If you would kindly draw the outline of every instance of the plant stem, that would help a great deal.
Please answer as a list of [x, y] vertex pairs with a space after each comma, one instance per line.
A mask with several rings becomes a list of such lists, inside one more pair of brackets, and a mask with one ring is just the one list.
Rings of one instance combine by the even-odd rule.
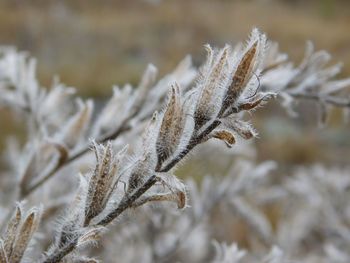
[[[68, 158], [65, 162], [61, 163], [59, 163], [51, 170], [39, 180], [32, 185], [27, 189], [21, 189], [20, 194], [20, 200], [25, 198], [31, 193], [41, 186], [42, 185], [64, 167], [76, 160], [85, 154], [90, 150], [90, 144], [84, 147], [76, 152]], [[104, 136], [97, 140], [98, 143], [102, 143], [111, 140], [115, 139], [123, 133], [131, 129], [131, 128], [126, 122], [122, 125], [121, 125], [119, 129], [118, 129], [114, 132], [108, 135]]]
[[[131, 207], [136, 200], [154, 185], [157, 181], [156, 175], [152, 175], [143, 185], [130, 195], [126, 193], [118, 205], [118, 207], [109, 214], [103, 219], [96, 224], [96, 226], [105, 226], [109, 224], [127, 209]], [[55, 252], [51, 255], [46, 258], [42, 263], [57, 263], [61, 261], [63, 257], [64, 257], [70, 253], [76, 248], [78, 241], [79, 237], [73, 239], [66, 245]]]
[[350, 100], [346, 98], [335, 97], [322, 95], [313, 93], [304, 93], [298, 92], [286, 91], [289, 95], [295, 98], [299, 98], [304, 99], [313, 100], [321, 102], [324, 102], [333, 105], [337, 107], [350, 107]]
[[[154, 173], [154, 175], [150, 176], [144, 184], [133, 192], [131, 195], [126, 193], [120, 202], [117, 208], [115, 209], [104, 218], [97, 223], [96, 222], [96, 226], [106, 226], [123, 213], [126, 209], [130, 208], [139, 197], [140, 197], [154, 185], [157, 181], [157, 177]], [[221, 122], [219, 120], [215, 120], [203, 131], [199, 134], [192, 137], [187, 147], [180, 153], [169, 163], [162, 169], [156, 169], [156, 172], [167, 172], [172, 168], [185, 156], [196, 146], [202, 142], [205, 137], [209, 135]], [[45, 259], [44, 263], [55, 263], [60, 262], [60, 260], [74, 250], [78, 242], [78, 238], [74, 238], [76, 239], [71, 240], [68, 244]]]
[[196, 146], [201, 143], [203, 139], [207, 136], [221, 123], [219, 120], [215, 120], [202, 132], [198, 135], [192, 137], [187, 147], [181, 152], [171, 161], [163, 168], [159, 171], [162, 172], [167, 172], [172, 168]]

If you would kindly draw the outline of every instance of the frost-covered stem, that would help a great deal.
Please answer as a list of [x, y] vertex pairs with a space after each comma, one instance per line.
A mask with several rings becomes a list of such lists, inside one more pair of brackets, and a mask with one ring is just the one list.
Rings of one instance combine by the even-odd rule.
[[42, 263], [56, 263], [61, 262], [62, 258], [69, 254], [71, 252], [75, 249], [78, 241], [78, 238], [74, 238], [66, 245], [59, 250], [54, 253], [45, 259]]
[[151, 175], [143, 185], [136, 190], [130, 195], [129, 194], [125, 194], [118, 206], [117, 208], [110, 213], [103, 219], [96, 224], [98, 225], [105, 226], [111, 222], [116, 218], [124, 211], [132, 206], [135, 201], [148, 190], [157, 182], [157, 178], [156, 175]]
[[[138, 198], [140, 197], [156, 183], [157, 179], [156, 175], [150, 176], [145, 183], [131, 194], [125, 194], [119, 204], [117, 208], [110, 213], [103, 219], [95, 225], [101, 226], [105, 226], [109, 224], [127, 209], [131, 207]], [[193, 136], [185, 150], [184, 150], [159, 172], [164, 172], [168, 171], [172, 168], [185, 156], [196, 146], [201, 143], [203, 139], [211, 133], [220, 123], [220, 121], [216, 120], [211, 124], [202, 132], [198, 136]], [[73, 251], [77, 243], [77, 239], [73, 239], [64, 247], [47, 258], [43, 263], [54, 263], [59, 262], [62, 258], [68, 254]]]
[[180, 161], [196, 146], [201, 143], [203, 139], [207, 136], [220, 124], [220, 120], [216, 120], [211, 124], [202, 132], [198, 135], [193, 136], [190, 141], [186, 148], [181, 152], [170, 162], [163, 168], [159, 171], [162, 172], [167, 172], [172, 168]]
[[[98, 226], [105, 226], [109, 224], [127, 209], [132, 207], [133, 203], [149, 189], [158, 181], [156, 175], [152, 175], [146, 182], [133, 193], [131, 195], [127, 194], [124, 195], [117, 208], [114, 210], [103, 219], [96, 224]], [[63, 257], [64, 257], [70, 253], [76, 248], [78, 242], [79, 236], [70, 241], [66, 245], [47, 257], [42, 263], [57, 263], [61, 261]]]
[[19, 200], [21, 200], [25, 198], [43, 184], [50, 178], [59, 170], [63, 167], [63, 166], [68, 164], [68, 162], [66, 162], [59, 165], [57, 165], [50, 171], [32, 186], [25, 190], [22, 187], [20, 190], [20, 195]]
[[[68, 158], [65, 162], [61, 163], [59, 163], [50, 171], [34, 184], [31, 186], [25, 191], [24, 192], [21, 188], [20, 195], [20, 200], [23, 199], [42, 185], [53, 176], [61, 169], [72, 162], [79, 158], [85, 154], [90, 150], [90, 144], [89, 144], [78, 151]], [[130, 119], [126, 119], [126, 121], [114, 132], [101, 138], [96, 140], [97, 143], [101, 143], [106, 142], [106, 141], [115, 139], [123, 133], [131, 129], [127, 122]]]
[[327, 96], [319, 94], [313, 93], [307, 93], [297, 92], [287, 91], [287, 93], [291, 96], [295, 98], [299, 98], [304, 99], [317, 101], [326, 103], [338, 107], [342, 107], [347, 108], [345, 107], [350, 107], [350, 99], [343, 98], [339, 97], [335, 97]]

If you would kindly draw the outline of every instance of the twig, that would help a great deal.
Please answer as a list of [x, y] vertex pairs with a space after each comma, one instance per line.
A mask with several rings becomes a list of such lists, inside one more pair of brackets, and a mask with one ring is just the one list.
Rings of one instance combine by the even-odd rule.
[[[121, 201], [116, 209], [112, 211], [109, 215], [100, 221], [95, 225], [99, 226], [104, 226], [110, 223], [122, 213], [127, 209], [131, 207], [134, 202], [157, 182], [157, 178], [156, 175], [152, 175], [146, 182], [131, 195], [125, 194]], [[61, 261], [61, 259], [70, 253], [76, 248], [78, 241], [79, 237], [75, 237], [77, 238], [72, 239], [69, 243], [51, 255], [42, 262], [45, 263], [57, 263]]]
[[219, 120], [216, 120], [206, 128], [203, 132], [196, 136], [196, 135], [192, 137], [187, 147], [181, 152], [171, 161], [163, 168], [159, 171], [162, 172], [167, 172], [176, 164], [181, 160], [196, 146], [201, 143], [203, 139], [207, 136], [221, 123]]
[[318, 101], [330, 104], [337, 107], [350, 107], [350, 99], [347, 99], [339, 97], [328, 96], [322, 95], [315, 93], [304, 93], [298, 92], [286, 91], [289, 95], [295, 98], [298, 98], [311, 100]]
[[[61, 163], [59, 163], [51, 170], [39, 180], [34, 184], [27, 189], [24, 190], [20, 192], [20, 198], [18, 199], [23, 199], [25, 198], [34, 191], [42, 185], [64, 167], [71, 163], [85, 154], [90, 150], [90, 145], [87, 145], [81, 149], [68, 158], [65, 162]], [[99, 143], [102, 143], [111, 140], [115, 139], [123, 133], [131, 129], [131, 127], [127, 124], [128, 118], [126, 122], [125, 120], [125, 125], [121, 125], [116, 131], [97, 140], [95, 140]]]
[[[117, 208], [110, 213], [103, 219], [96, 224], [96, 226], [106, 226], [123, 213], [127, 209], [133, 206], [134, 202], [148, 190], [158, 181], [155, 174], [148, 178], [146, 182], [134, 192], [130, 196], [128, 193], [124, 195]], [[203, 139], [219, 125], [220, 121], [216, 120], [211, 124], [202, 132], [198, 136], [193, 136], [185, 150], [184, 150], [162, 169], [155, 172], [167, 172], [172, 168], [184, 157], [196, 146], [201, 143]], [[46, 259], [43, 263], [54, 263], [59, 262], [62, 258], [68, 254], [73, 251], [77, 244], [79, 238], [76, 238], [71, 241], [65, 246], [56, 252]]]

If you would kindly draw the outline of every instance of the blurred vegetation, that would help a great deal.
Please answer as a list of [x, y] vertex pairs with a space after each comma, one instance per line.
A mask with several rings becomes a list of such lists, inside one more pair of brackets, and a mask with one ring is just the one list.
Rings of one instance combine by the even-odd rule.
[[[0, 45], [13, 45], [28, 52], [38, 59], [38, 73], [40, 82], [49, 87], [53, 76], [58, 75], [63, 83], [78, 88], [78, 92], [84, 96], [106, 97], [111, 94], [111, 88], [113, 84], [137, 83], [144, 68], [151, 62], [159, 68], [161, 76], [172, 69], [182, 57], [189, 53], [193, 55], [195, 63], [199, 65], [205, 57], [202, 46], [206, 43], [222, 46], [226, 43], [235, 43], [244, 38], [254, 25], [267, 33], [270, 39], [278, 41], [282, 50], [290, 54], [293, 59], [297, 61], [303, 56], [305, 40], [312, 40], [318, 49], [325, 49], [332, 53], [335, 61], [339, 60], [344, 62], [344, 76], [350, 76], [350, 36], [349, 32], [350, 18], [350, 1], [322, 0], [317, 1], [287, 0], [283, 1], [271, 0], [191, 0], [150, 0], [124, 1], [100, 0], [58, 1], [0, 0]], [[260, 159], [272, 159], [287, 163], [305, 163], [323, 160], [345, 162], [333, 156], [341, 154], [349, 148], [344, 132], [339, 127], [339, 116], [335, 113], [335, 121], [327, 131], [315, 132], [315, 123], [305, 116], [287, 125], [278, 118], [267, 119], [260, 113], [257, 122], [264, 136], [264, 140], [259, 141], [258, 148]], [[9, 121], [13, 116], [2, 110], [0, 133], [5, 137], [20, 126]], [[284, 115], [281, 108], [275, 106], [268, 109], [274, 111], [273, 116]], [[306, 124], [303, 130], [293, 131], [298, 127], [298, 123]], [[335, 149], [331, 153], [324, 151], [324, 147]], [[290, 129], [280, 133], [278, 129]]]
[[257, 26], [268, 34], [270, 38], [280, 42], [281, 48], [289, 53], [295, 58], [300, 58], [303, 52], [305, 40], [309, 39], [315, 42], [317, 47], [329, 50], [334, 56], [336, 60], [340, 59], [344, 61], [346, 75], [350, 74], [350, 55], [347, 49], [350, 43], [348, 28], [350, 21], [350, 1], [333, 1], [329, 0], [313, 1], [273, 1], [263, 0], [249, 1], [175, 0], [151, 1], [93, 1], [89, 0], [73, 1], [53, 1], [1, 0], [0, 5], [0, 44], [15, 45], [20, 49], [28, 51], [39, 60], [39, 75], [44, 84], [49, 85], [54, 74], [58, 74], [63, 82], [79, 88], [79, 92], [85, 95], [109, 95], [112, 84], [130, 82], [135, 85], [147, 63], [152, 62], [161, 69], [161, 73], [167, 72], [187, 53], [193, 54], [197, 63], [203, 60], [203, 44], [208, 43], [222, 45], [244, 39], [253, 26]]

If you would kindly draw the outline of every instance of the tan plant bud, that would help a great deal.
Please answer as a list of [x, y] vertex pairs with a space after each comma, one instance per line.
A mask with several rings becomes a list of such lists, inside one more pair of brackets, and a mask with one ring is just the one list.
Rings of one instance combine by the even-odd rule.
[[184, 184], [175, 176], [171, 173], [159, 173], [158, 172], [157, 177], [161, 184], [168, 188], [171, 192], [165, 197], [168, 201], [172, 201], [176, 203], [179, 209], [185, 208], [187, 201], [186, 188]]
[[229, 148], [233, 147], [232, 146], [236, 141], [234, 136], [231, 131], [225, 130], [217, 130], [219, 131], [214, 131], [211, 136], [213, 138], [215, 138], [224, 141]]
[[181, 191], [177, 193], [177, 200], [178, 208], [181, 209], [185, 208], [187, 203], [187, 197], [186, 192], [181, 192]]
[[246, 140], [250, 139], [258, 135], [257, 134], [257, 133], [253, 127], [247, 122], [231, 117], [227, 117], [227, 118], [222, 119], [222, 126], [234, 131], [236, 133], [241, 137]]
[[80, 110], [68, 121], [67, 125], [63, 128], [62, 133], [63, 134], [58, 134], [58, 139], [63, 142], [66, 146], [66, 147], [71, 149], [75, 147], [80, 140], [85, 134], [87, 128], [90, 122], [92, 114], [93, 108], [93, 102], [89, 99], [85, 104], [81, 101], [79, 102], [80, 106]]
[[85, 233], [78, 239], [78, 246], [84, 246], [88, 244], [97, 242], [100, 238], [102, 234], [105, 229], [104, 227], [97, 227], [90, 229]]
[[98, 145], [94, 142], [93, 145], [96, 157], [96, 164], [95, 169], [89, 180], [89, 185], [87, 198], [85, 212], [86, 210], [86, 219], [85, 223], [88, 223], [92, 218], [96, 216], [103, 211], [114, 188], [116, 182], [116, 178], [119, 162], [126, 152], [126, 147], [120, 152], [117, 157], [116, 157], [112, 149], [112, 145], [109, 141], [106, 146]]
[[138, 87], [137, 90], [137, 94], [132, 106], [131, 112], [134, 114], [138, 112], [141, 109], [147, 98], [148, 94], [155, 83], [157, 75], [157, 69], [154, 65], [150, 64], [149, 64], [146, 69], [142, 77]]
[[114, 175], [110, 174], [111, 165], [112, 151], [111, 147], [112, 147], [111, 143], [109, 142], [105, 148], [103, 154], [102, 159], [99, 160], [98, 166], [97, 173], [92, 176], [96, 179], [94, 179], [94, 183], [96, 183], [96, 185], [92, 185], [90, 186], [94, 187], [91, 200], [90, 209], [93, 207], [93, 209], [97, 215], [103, 209], [103, 205], [102, 200], [103, 200], [105, 195], [111, 179]]
[[9, 259], [10, 262], [16, 263], [20, 262], [27, 247], [31, 239], [39, 224], [40, 216], [41, 212], [37, 208], [33, 209], [25, 219], [20, 228], [17, 234], [16, 240], [14, 246], [13, 245], [13, 250]]
[[171, 155], [176, 149], [180, 142], [184, 127], [185, 123], [185, 119], [179, 86], [176, 83], [172, 88], [170, 94], [169, 100], [165, 111], [163, 117], [157, 140], [156, 144], [156, 148], [158, 159], [158, 166]]
[[187, 203], [187, 197], [185, 192], [183, 191], [177, 191], [179, 192], [159, 193], [148, 196], [144, 196], [138, 200], [133, 204], [134, 209], [135, 208], [150, 202], [159, 202], [166, 201], [173, 202], [177, 204], [178, 209], [184, 209]]
[[11, 220], [9, 222], [7, 226], [6, 232], [4, 236], [4, 248], [8, 257], [11, 255], [13, 248], [15, 240], [17, 233], [18, 228], [20, 224], [22, 217], [22, 213], [20, 204], [17, 204], [15, 213]]
[[243, 111], [241, 110], [247, 111], [251, 110], [257, 107], [258, 106], [262, 105], [263, 102], [265, 102], [271, 98], [276, 96], [276, 94], [274, 93], [268, 92], [264, 93], [260, 92], [251, 98], [246, 100], [241, 101], [239, 105], [238, 106], [238, 111]]
[[147, 153], [143, 156], [140, 157], [142, 158], [136, 161], [135, 165], [131, 171], [130, 176], [128, 182], [128, 188], [127, 192], [130, 193], [136, 189], [141, 186], [145, 179], [146, 178], [151, 175], [154, 171], [155, 167], [153, 167], [153, 159], [150, 153]]
[[251, 47], [245, 53], [240, 61], [234, 74], [230, 85], [228, 88], [226, 96], [224, 100], [223, 109], [225, 110], [233, 104], [235, 100], [237, 100], [243, 91], [251, 76], [254, 60], [258, 45], [258, 41], [255, 41]]
[[[204, 81], [199, 85], [203, 85], [201, 92], [196, 108], [195, 113], [195, 119], [196, 127], [199, 128], [217, 114], [220, 109], [219, 107], [222, 103], [222, 97], [221, 95], [227, 80], [227, 62], [230, 50], [230, 46], [225, 46], [218, 56], [214, 64], [210, 69], [206, 69], [209, 71], [207, 76], [203, 76], [202, 78]], [[213, 63], [211, 58], [209, 62], [211, 64]]]

